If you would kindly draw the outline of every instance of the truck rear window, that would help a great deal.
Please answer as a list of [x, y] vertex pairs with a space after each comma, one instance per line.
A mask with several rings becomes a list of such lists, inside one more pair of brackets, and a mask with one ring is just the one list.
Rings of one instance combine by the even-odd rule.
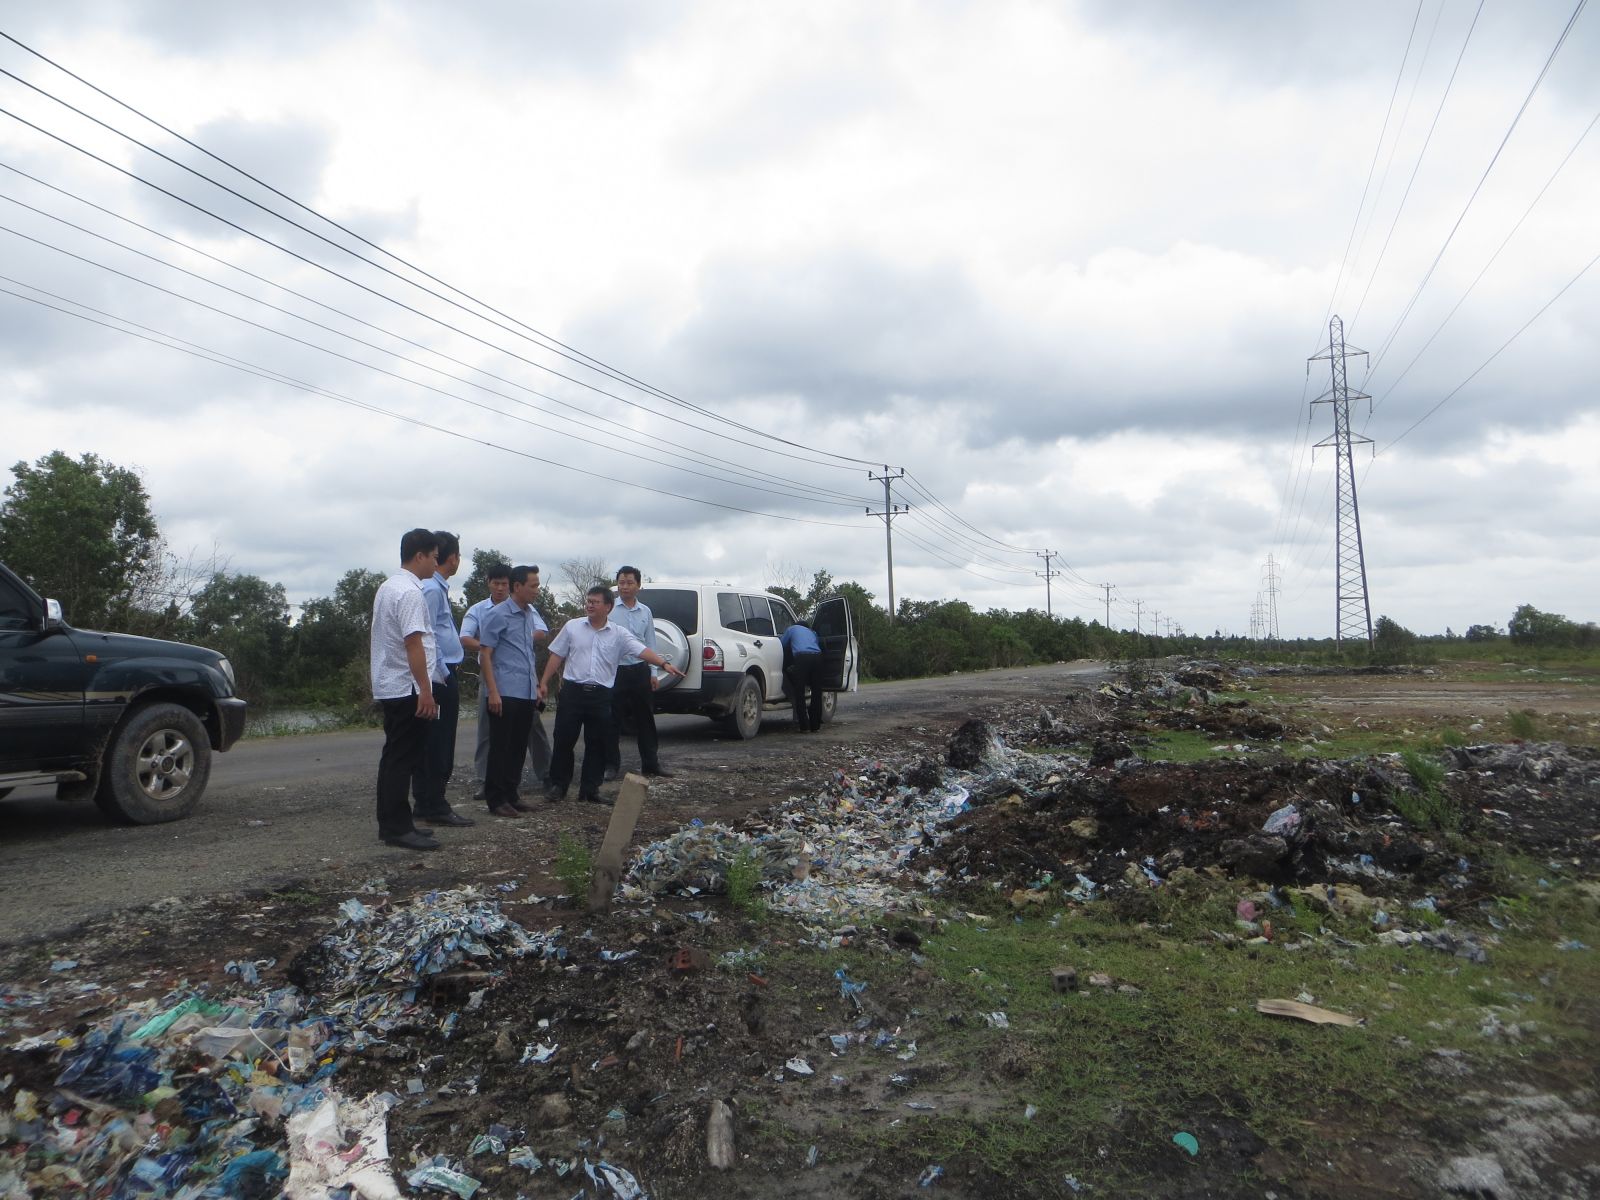
[[698, 632], [698, 592], [692, 589], [660, 588], [641, 588], [638, 599], [651, 609], [653, 616], [671, 621], [686, 635], [692, 635]]

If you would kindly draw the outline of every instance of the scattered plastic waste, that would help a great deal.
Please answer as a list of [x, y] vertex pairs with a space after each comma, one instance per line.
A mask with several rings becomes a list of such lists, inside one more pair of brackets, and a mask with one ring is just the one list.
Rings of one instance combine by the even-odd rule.
[[371, 919], [372, 910], [358, 898], [351, 898], [342, 902], [339, 906], [339, 911], [349, 922], [358, 923]]
[[936, 1164], [931, 1164], [923, 1170], [917, 1181], [919, 1187], [926, 1188], [931, 1187], [935, 1181], [944, 1176], [944, 1168]]
[[1030, 1121], [1036, 1116], [1039, 1110], [1036, 1105], [1030, 1103], [1025, 1106], [1024, 1115], [1024, 1119]]
[[1262, 827], [1265, 833], [1289, 835], [1295, 832], [1301, 824], [1301, 815], [1296, 805], [1288, 804], [1273, 812]]
[[1185, 1131], [1181, 1131], [1174, 1134], [1172, 1138], [1173, 1142], [1192, 1156], [1197, 1156], [1199, 1152], [1199, 1145], [1197, 1139], [1191, 1134]]
[[1591, 949], [1588, 945], [1577, 939], [1564, 939], [1555, 944], [1557, 950], [1566, 951], [1578, 951]]
[[984, 1020], [992, 1027], [1000, 1029], [1005, 1029], [1009, 1028], [1009, 1020], [1007, 1014], [1002, 1011], [986, 1012], [983, 1015]]
[[585, 1172], [596, 1187], [597, 1193], [602, 1187], [607, 1189], [620, 1200], [646, 1200], [645, 1193], [633, 1175], [624, 1169], [603, 1161], [592, 1168], [586, 1160], [583, 1165]]
[[453, 1193], [463, 1200], [469, 1200], [482, 1185], [479, 1181], [460, 1171], [446, 1155], [436, 1155], [422, 1162], [406, 1176], [407, 1183], [413, 1187]]
[[814, 1075], [814, 1070], [804, 1058], [797, 1056], [787, 1061], [785, 1065], [788, 1070], [796, 1075], [804, 1077]]
[[849, 978], [842, 967], [835, 971], [835, 977], [840, 983], [841, 997], [850, 1000], [858, 1009], [860, 1005], [859, 995], [867, 989], [867, 983], [863, 981], [854, 981]]
[[815, 1166], [818, 1160], [819, 1151], [817, 1145], [814, 1144], [809, 1147], [805, 1161], [805, 1167], [810, 1168]]
[[531, 1147], [525, 1145], [513, 1148], [509, 1153], [507, 1159], [509, 1165], [520, 1167], [527, 1170], [531, 1173], [535, 1173], [543, 1167], [543, 1163]]

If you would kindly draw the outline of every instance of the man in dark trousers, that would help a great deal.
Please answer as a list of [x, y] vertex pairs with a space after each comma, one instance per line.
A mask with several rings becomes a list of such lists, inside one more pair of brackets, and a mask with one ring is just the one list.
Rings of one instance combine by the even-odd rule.
[[[637, 739], [642, 773], [647, 776], [671, 777], [671, 772], [663, 768], [659, 758], [658, 741], [653, 712], [654, 677], [649, 664], [636, 655], [623, 656], [618, 667], [612, 694], [612, 720], [607, 756], [606, 780], [621, 778], [621, 735], [625, 720], [631, 720]], [[626, 629], [653, 651], [657, 649], [653, 613], [649, 607], [637, 599], [643, 577], [637, 567], [623, 565], [616, 574], [617, 603], [612, 610], [609, 621]]]
[[438, 530], [438, 568], [431, 578], [423, 580], [422, 591], [434, 632], [440, 665], [445, 673], [445, 682], [435, 685], [434, 692], [439, 710], [437, 718], [429, 727], [422, 761], [412, 780], [415, 820], [434, 826], [472, 826], [475, 821], [453, 811], [445, 792], [453, 772], [459, 711], [458, 674], [464, 655], [449, 598], [449, 579], [458, 571], [461, 560], [459, 538], [453, 533]]
[[[797, 726], [800, 731], [816, 732], [820, 730], [822, 719], [822, 689], [818, 686], [822, 667], [822, 649], [816, 634], [806, 625], [798, 622], [787, 627], [781, 636], [781, 644], [792, 659], [788, 672], [791, 698]], [[808, 687], [810, 693], [808, 706], [806, 700]]]
[[684, 674], [628, 631], [608, 620], [615, 601], [609, 588], [595, 585], [585, 595], [585, 620], [569, 620], [554, 637], [537, 692], [541, 701], [547, 697], [551, 678], [559, 671], [563, 679], [554, 725], [550, 785], [545, 796], [553, 802], [564, 799], [574, 773], [574, 750], [580, 729], [584, 734], [585, 748], [579, 799], [600, 803], [611, 716], [611, 699], [618, 663], [630, 654], [680, 677]]
[[400, 547], [401, 570], [386, 580], [375, 593], [370, 642], [370, 674], [372, 694], [383, 709], [385, 740], [380, 760], [376, 791], [379, 837], [386, 844], [414, 850], [439, 849], [433, 834], [416, 830], [408, 797], [412, 777], [422, 758], [428, 728], [439, 712], [432, 687], [443, 679], [432, 626], [422, 592], [422, 583], [436, 571], [438, 538], [432, 531], [418, 528], [403, 535]]
[[511, 570], [509, 598], [493, 607], [482, 622], [478, 636], [482, 685], [486, 690], [490, 732], [490, 749], [484, 793], [490, 814], [506, 818], [517, 818], [530, 809], [519, 799], [518, 784], [541, 689], [537, 689], [533, 632], [533, 601], [539, 586], [537, 567], [517, 566]]

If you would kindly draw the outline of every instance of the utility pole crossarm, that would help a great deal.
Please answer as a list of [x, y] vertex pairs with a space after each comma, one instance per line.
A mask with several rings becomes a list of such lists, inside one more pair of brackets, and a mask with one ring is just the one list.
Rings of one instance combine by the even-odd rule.
[[1047, 592], [1047, 615], [1053, 619], [1053, 611], [1051, 595], [1051, 583], [1052, 579], [1059, 576], [1062, 572], [1052, 570], [1050, 564], [1052, 559], [1059, 556], [1058, 552], [1050, 551], [1036, 552], [1036, 556], [1045, 559], [1045, 572], [1034, 572], [1045, 580]]

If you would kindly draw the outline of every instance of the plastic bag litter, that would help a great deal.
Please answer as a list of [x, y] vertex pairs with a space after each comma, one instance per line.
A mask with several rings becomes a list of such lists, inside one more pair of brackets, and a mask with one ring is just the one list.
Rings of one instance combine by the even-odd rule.
[[371, 1095], [359, 1102], [346, 1101], [329, 1089], [318, 1102], [291, 1115], [287, 1124], [290, 1163], [289, 1178], [283, 1194], [291, 1200], [323, 1200], [332, 1191], [346, 1187], [365, 1200], [398, 1200], [400, 1193], [393, 1181], [386, 1135], [386, 1114], [394, 1099], [386, 1095]]
[[583, 1168], [598, 1190], [603, 1186], [608, 1188], [619, 1200], [648, 1200], [647, 1195], [632, 1174], [624, 1169], [608, 1163], [603, 1160], [593, 1167], [585, 1160]]
[[437, 1155], [420, 1163], [406, 1178], [408, 1184], [413, 1187], [453, 1193], [463, 1200], [470, 1200], [474, 1193], [482, 1186], [480, 1182], [457, 1169], [447, 1155]]
[[485, 900], [474, 887], [429, 893], [387, 912], [383, 917], [348, 923], [317, 943], [318, 961], [309, 972], [327, 1011], [358, 1023], [385, 1027], [414, 1001], [416, 990], [429, 978], [469, 960], [480, 962], [533, 955], [557, 959], [566, 957], [559, 928], [534, 935], [501, 913], [498, 901]]
[[1301, 825], [1301, 815], [1295, 804], [1287, 804], [1272, 813], [1262, 827], [1263, 831], [1270, 834], [1293, 834]]

